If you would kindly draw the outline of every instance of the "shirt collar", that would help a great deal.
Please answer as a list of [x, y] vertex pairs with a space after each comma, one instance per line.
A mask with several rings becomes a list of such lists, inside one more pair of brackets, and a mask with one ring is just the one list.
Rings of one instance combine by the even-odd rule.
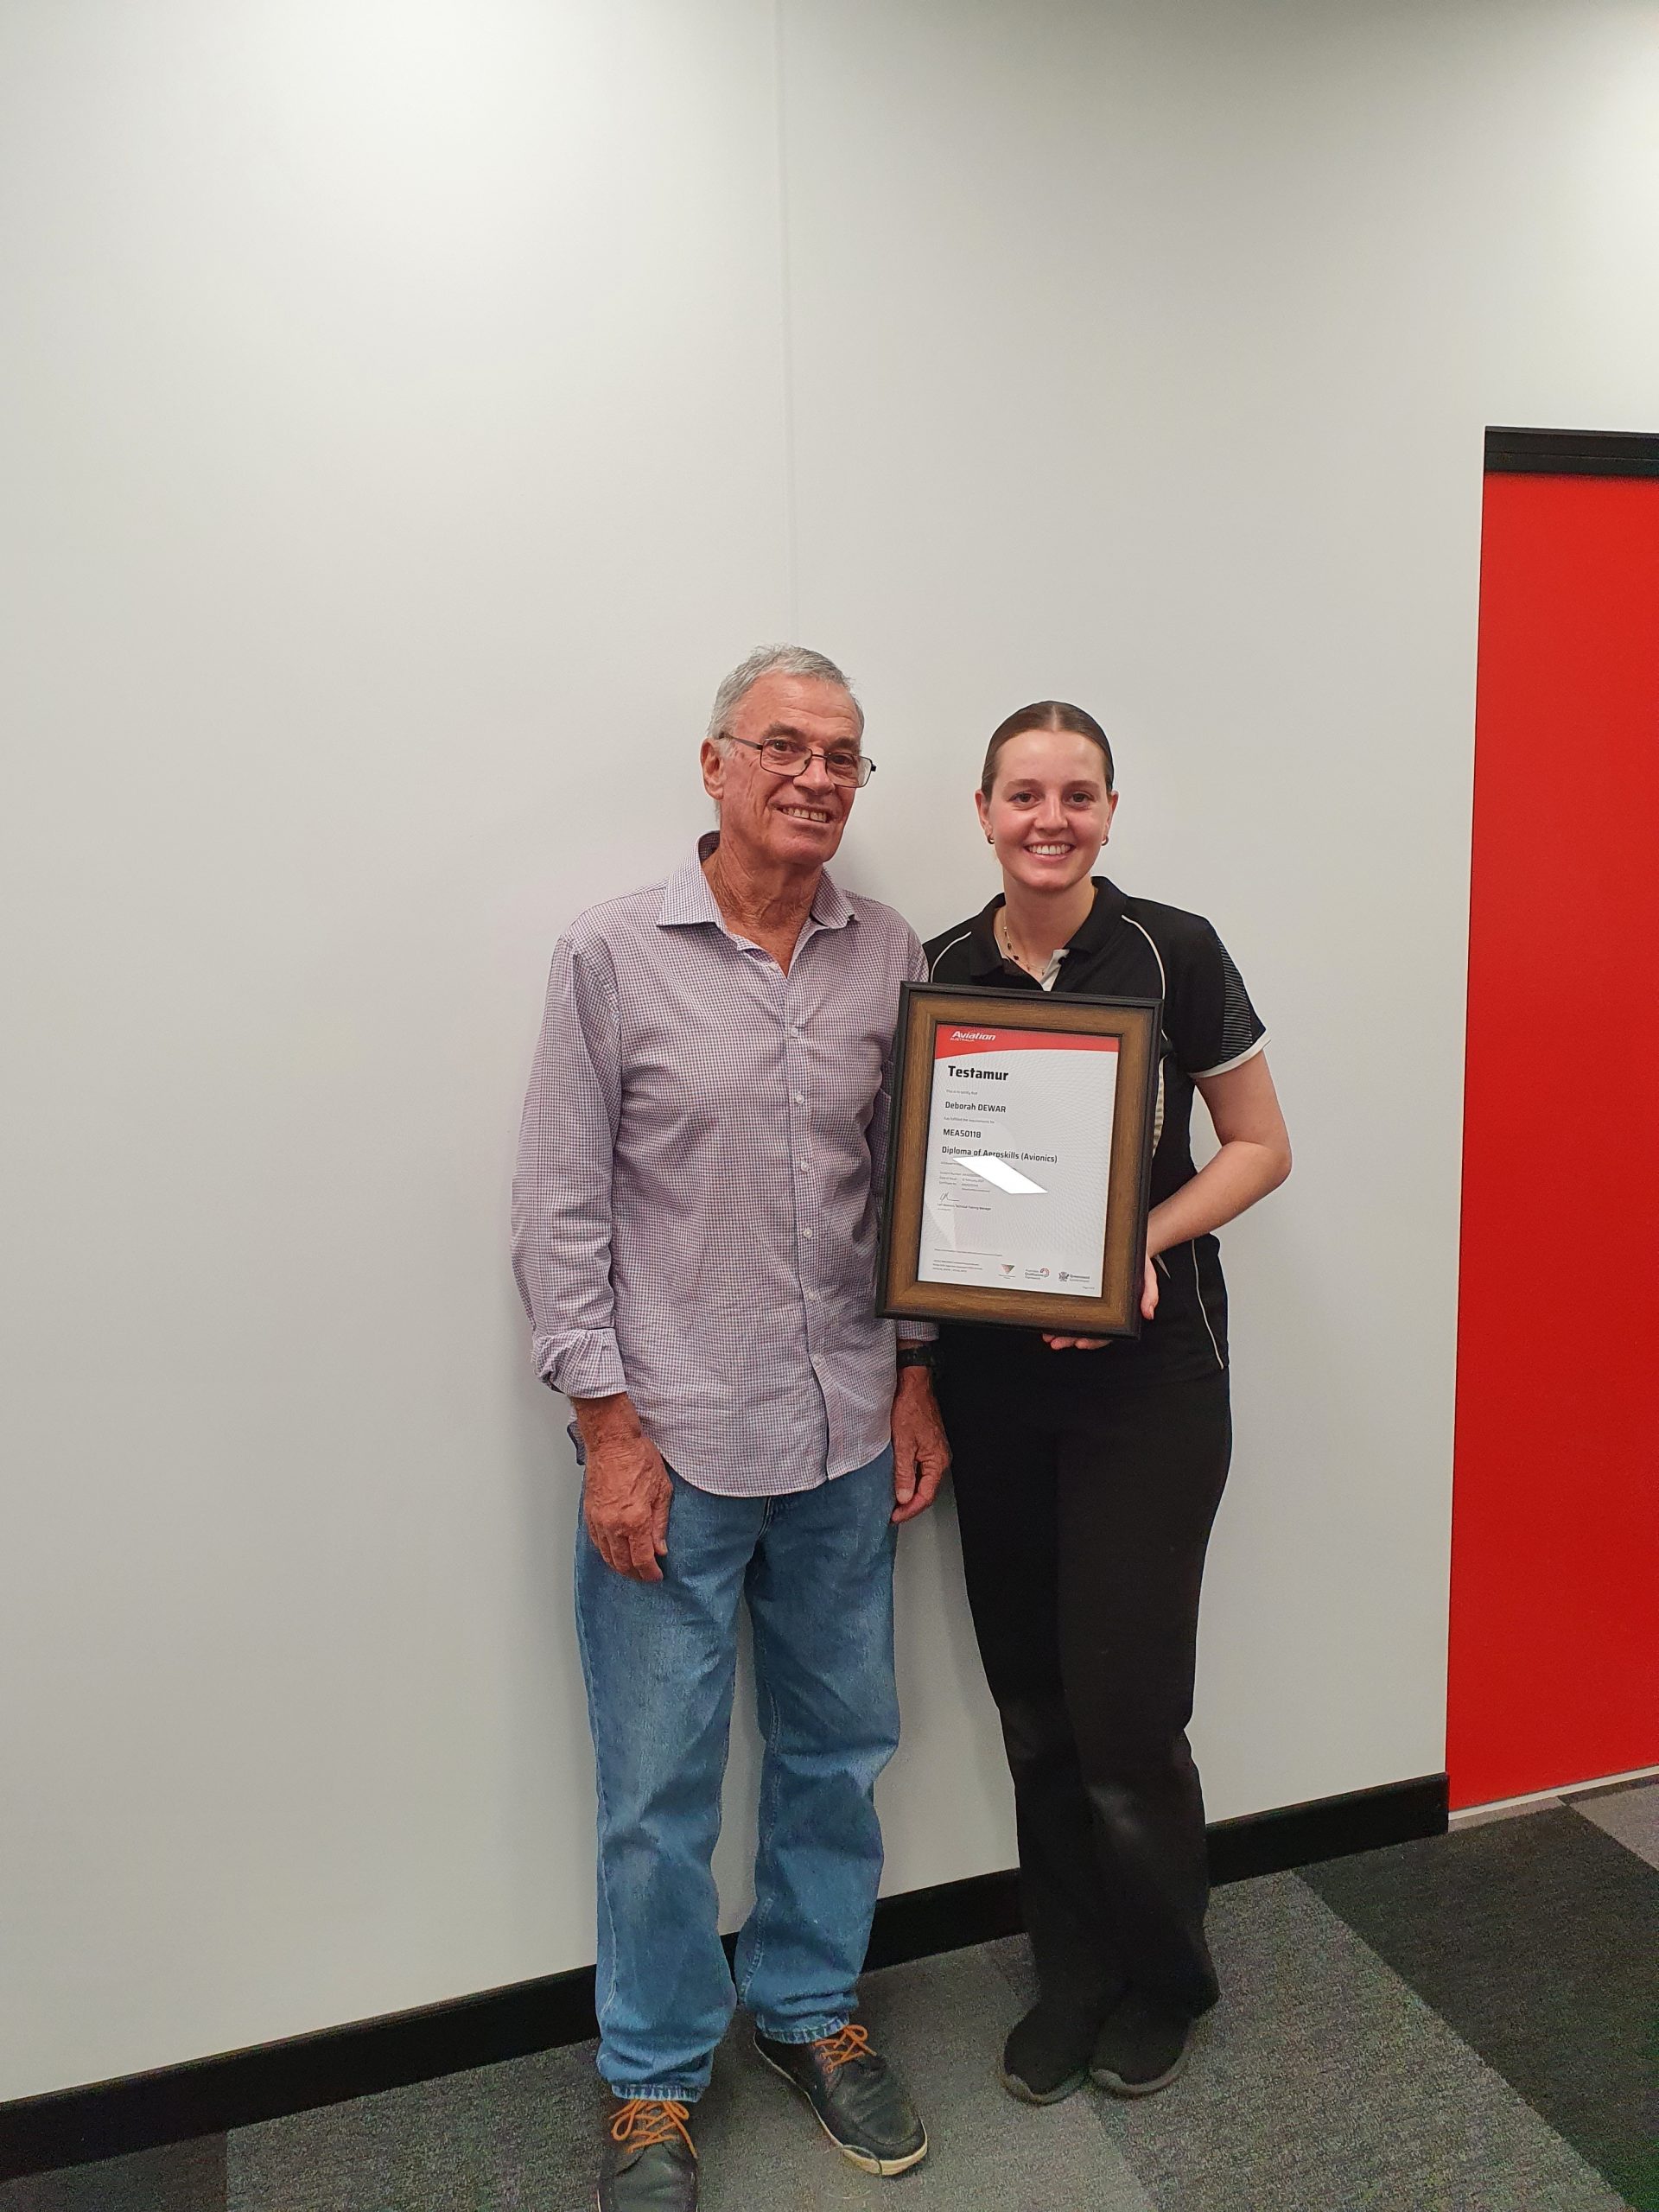
[[[703, 862], [719, 844], [719, 832], [710, 831], [700, 837], [695, 855], [673, 872], [665, 883], [658, 925], [666, 927], [709, 923], [724, 928], [724, 919], [703, 871]], [[822, 874], [810, 910], [811, 922], [820, 928], [837, 929], [858, 919], [851, 901], [826, 872]]]
[[[1090, 911], [1064, 950], [1067, 953], [1093, 953], [1102, 947], [1122, 917], [1126, 905], [1124, 894], [1106, 878], [1092, 878], [1096, 896]], [[995, 976], [1005, 965], [995, 936], [995, 918], [1006, 901], [999, 893], [969, 925], [969, 970], [976, 979]]]

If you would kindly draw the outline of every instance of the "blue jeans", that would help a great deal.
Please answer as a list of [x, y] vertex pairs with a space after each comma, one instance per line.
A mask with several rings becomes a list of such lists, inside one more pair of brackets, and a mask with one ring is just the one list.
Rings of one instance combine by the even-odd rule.
[[[622, 2095], [695, 2101], [709, 2080], [711, 2057], [741, 1998], [768, 2037], [801, 2044], [838, 2031], [852, 2013], [883, 1862], [873, 1786], [898, 1745], [893, 1624], [892, 1449], [866, 1466], [810, 1491], [759, 1499], [709, 1495], [675, 1476], [662, 1583], [640, 1583], [609, 1569], [579, 1523], [575, 1566], [576, 1616], [594, 1745], [598, 1795], [598, 2070]], [[736, 1943], [736, 1991], [720, 1940], [711, 1856], [717, 1836], [734, 1690], [740, 1599], [750, 1605], [762, 1758], [754, 1905]]]

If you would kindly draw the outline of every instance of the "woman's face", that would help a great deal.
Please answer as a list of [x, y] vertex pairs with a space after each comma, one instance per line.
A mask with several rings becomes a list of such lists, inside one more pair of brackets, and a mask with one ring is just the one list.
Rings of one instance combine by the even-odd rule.
[[1068, 731], [1034, 730], [1019, 734], [1003, 745], [998, 755], [992, 795], [976, 794], [980, 817], [1007, 877], [1035, 892], [1065, 892], [1090, 875], [1116, 810], [1116, 796], [1106, 790], [1105, 765], [1099, 747], [1087, 739]]

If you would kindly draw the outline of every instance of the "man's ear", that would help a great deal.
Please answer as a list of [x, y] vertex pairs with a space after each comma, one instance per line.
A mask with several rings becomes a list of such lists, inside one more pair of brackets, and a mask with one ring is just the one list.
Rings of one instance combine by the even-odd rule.
[[701, 742], [700, 764], [705, 792], [718, 801], [722, 794], [725, 758], [712, 740], [706, 738]]

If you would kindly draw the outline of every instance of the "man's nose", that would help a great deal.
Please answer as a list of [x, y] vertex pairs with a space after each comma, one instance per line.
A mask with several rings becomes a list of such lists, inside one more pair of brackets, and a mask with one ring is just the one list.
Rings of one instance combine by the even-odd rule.
[[815, 752], [810, 755], [807, 763], [794, 779], [797, 784], [817, 793], [826, 793], [834, 789], [833, 780], [829, 775], [825, 760], [822, 754]]

